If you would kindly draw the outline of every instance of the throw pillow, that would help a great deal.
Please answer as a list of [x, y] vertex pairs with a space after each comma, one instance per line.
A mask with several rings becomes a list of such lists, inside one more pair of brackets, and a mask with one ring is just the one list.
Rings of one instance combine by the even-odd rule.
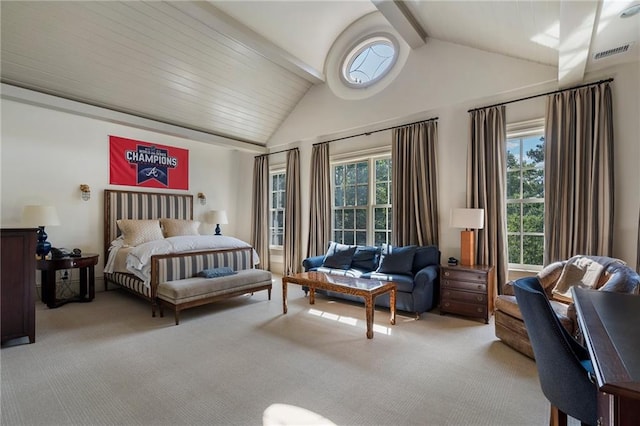
[[350, 268], [351, 266], [353, 256], [356, 250], [356, 247], [350, 247], [344, 250], [336, 251], [332, 255], [325, 256], [322, 266], [325, 267], [335, 269], [341, 269], [345, 270]]
[[376, 272], [390, 274], [395, 274], [412, 275], [412, 271], [413, 261], [416, 250], [416, 246], [414, 245], [402, 247], [393, 247], [390, 245], [383, 245], [383, 251], [379, 266]]
[[198, 277], [213, 278], [222, 277], [237, 274], [232, 268], [228, 267], [220, 267], [216, 268], [204, 269], [198, 273]]
[[368, 271], [373, 271], [377, 268], [379, 259], [380, 248], [369, 246], [362, 247], [357, 247], [355, 252], [353, 256], [351, 267], [359, 270]]
[[117, 221], [117, 225], [121, 232], [123, 237], [123, 242], [125, 246], [134, 247], [147, 242], [165, 239], [164, 237], [158, 220], [138, 220], [122, 219]]
[[440, 265], [440, 253], [436, 245], [431, 245], [429, 246], [420, 246], [416, 248], [416, 250], [413, 262], [413, 268], [414, 273], [419, 271], [425, 267], [431, 265]]
[[174, 219], [160, 219], [160, 221], [165, 237], [183, 236], [192, 235], [199, 235], [198, 229], [200, 224], [199, 221], [186, 220]]

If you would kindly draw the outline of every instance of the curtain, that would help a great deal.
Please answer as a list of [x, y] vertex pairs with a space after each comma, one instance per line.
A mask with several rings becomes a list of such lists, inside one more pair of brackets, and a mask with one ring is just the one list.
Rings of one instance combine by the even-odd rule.
[[508, 262], [506, 220], [506, 134], [505, 107], [505, 105], [470, 111], [471, 139], [467, 160], [467, 208], [483, 208], [485, 212], [485, 221], [484, 228], [477, 231], [477, 264], [491, 265], [495, 267], [498, 293], [502, 293], [503, 284], [507, 282]]
[[394, 129], [392, 147], [392, 230], [392, 243], [397, 246], [438, 244], [439, 236], [437, 178], [437, 121], [428, 121]]
[[313, 146], [311, 159], [310, 186], [310, 205], [309, 236], [307, 251], [307, 257], [323, 254], [326, 252], [327, 246], [331, 238], [331, 195], [330, 182], [331, 184], [329, 153], [329, 143], [324, 143]]
[[269, 165], [268, 156], [259, 156], [254, 159], [253, 180], [252, 213], [251, 238], [251, 244], [257, 252], [260, 258], [259, 268], [267, 270], [270, 270], [269, 245], [269, 228], [268, 224], [269, 208]]
[[297, 148], [287, 152], [286, 163], [286, 190], [284, 232], [284, 274], [289, 275], [297, 273], [301, 271], [302, 257], [300, 244], [301, 228], [300, 195], [300, 168], [299, 151]]
[[612, 252], [614, 205], [613, 146], [613, 118], [611, 89], [608, 83], [564, 91], [547, 97], [545, 139], [545, 237], [547, 248], [545, 252], [545, 264], [569, 258], [577, 254], [610, 256]]

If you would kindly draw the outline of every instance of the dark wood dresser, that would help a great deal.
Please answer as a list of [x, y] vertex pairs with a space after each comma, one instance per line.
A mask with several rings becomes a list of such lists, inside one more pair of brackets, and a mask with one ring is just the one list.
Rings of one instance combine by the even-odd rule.
[[494, 306], [495, 290], [494, 267], [482, 265], [466, 266], [454, 266], [442, 265], [441, 270], [440, 314], [449, 313], [484, 319], [485, 323], [489, 323], [489, 317], [493, 314]]
[[37, 239], [36, 235], [37, 229], [33, 228], [2, 228], [0, 232], [1, 240], [0, 253], [1, 263], [0, 267], [1, 339], [2, 344], [12, 339], [28, 336], [30, 344], [35, 342], [35, 326], [36, 260], [35, 256]]

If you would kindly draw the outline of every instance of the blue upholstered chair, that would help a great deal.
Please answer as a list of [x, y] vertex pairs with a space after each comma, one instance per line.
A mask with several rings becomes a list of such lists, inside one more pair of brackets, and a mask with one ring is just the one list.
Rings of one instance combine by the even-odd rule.
[[533, 349], [542, 391], [551, 404], [550, 425], [566, 424], [567, 415], [577, 419], [584, 425], [596, 425], [597, 388], [594, 382], [592, 365], [587, 350], [572, 338], [560, 323], [551, 306], [537, 277], [528, 277], [515, 281], [514, 290]]

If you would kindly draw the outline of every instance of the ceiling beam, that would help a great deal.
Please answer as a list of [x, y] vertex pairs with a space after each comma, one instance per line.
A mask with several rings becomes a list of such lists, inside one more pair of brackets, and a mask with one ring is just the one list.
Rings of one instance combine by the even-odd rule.
[[208, 2], [200, 1], [195, 2], [189, 1], [169, 2], [172, 6], [207, 26], [213, 30], [239, 42], [278, 65], [314, 84], [325, 82], [324, 74], [286, 51], [241, 23], [232, 17]]
[[583, 81], [593, 37], [597, 28], [597, 15], [599, 14], [601, 2], [596, 0], [568, 1], [560, 2], [560, 24], [558, 58], [558, 82], [561, 87], [566, 87]]
[[372, 0], [372, 2], [392, 26], [413, 49], [420, 47], [425, 44], [427, 35], [425, 31], [404, 3], [403, 1], [397, 0]]

